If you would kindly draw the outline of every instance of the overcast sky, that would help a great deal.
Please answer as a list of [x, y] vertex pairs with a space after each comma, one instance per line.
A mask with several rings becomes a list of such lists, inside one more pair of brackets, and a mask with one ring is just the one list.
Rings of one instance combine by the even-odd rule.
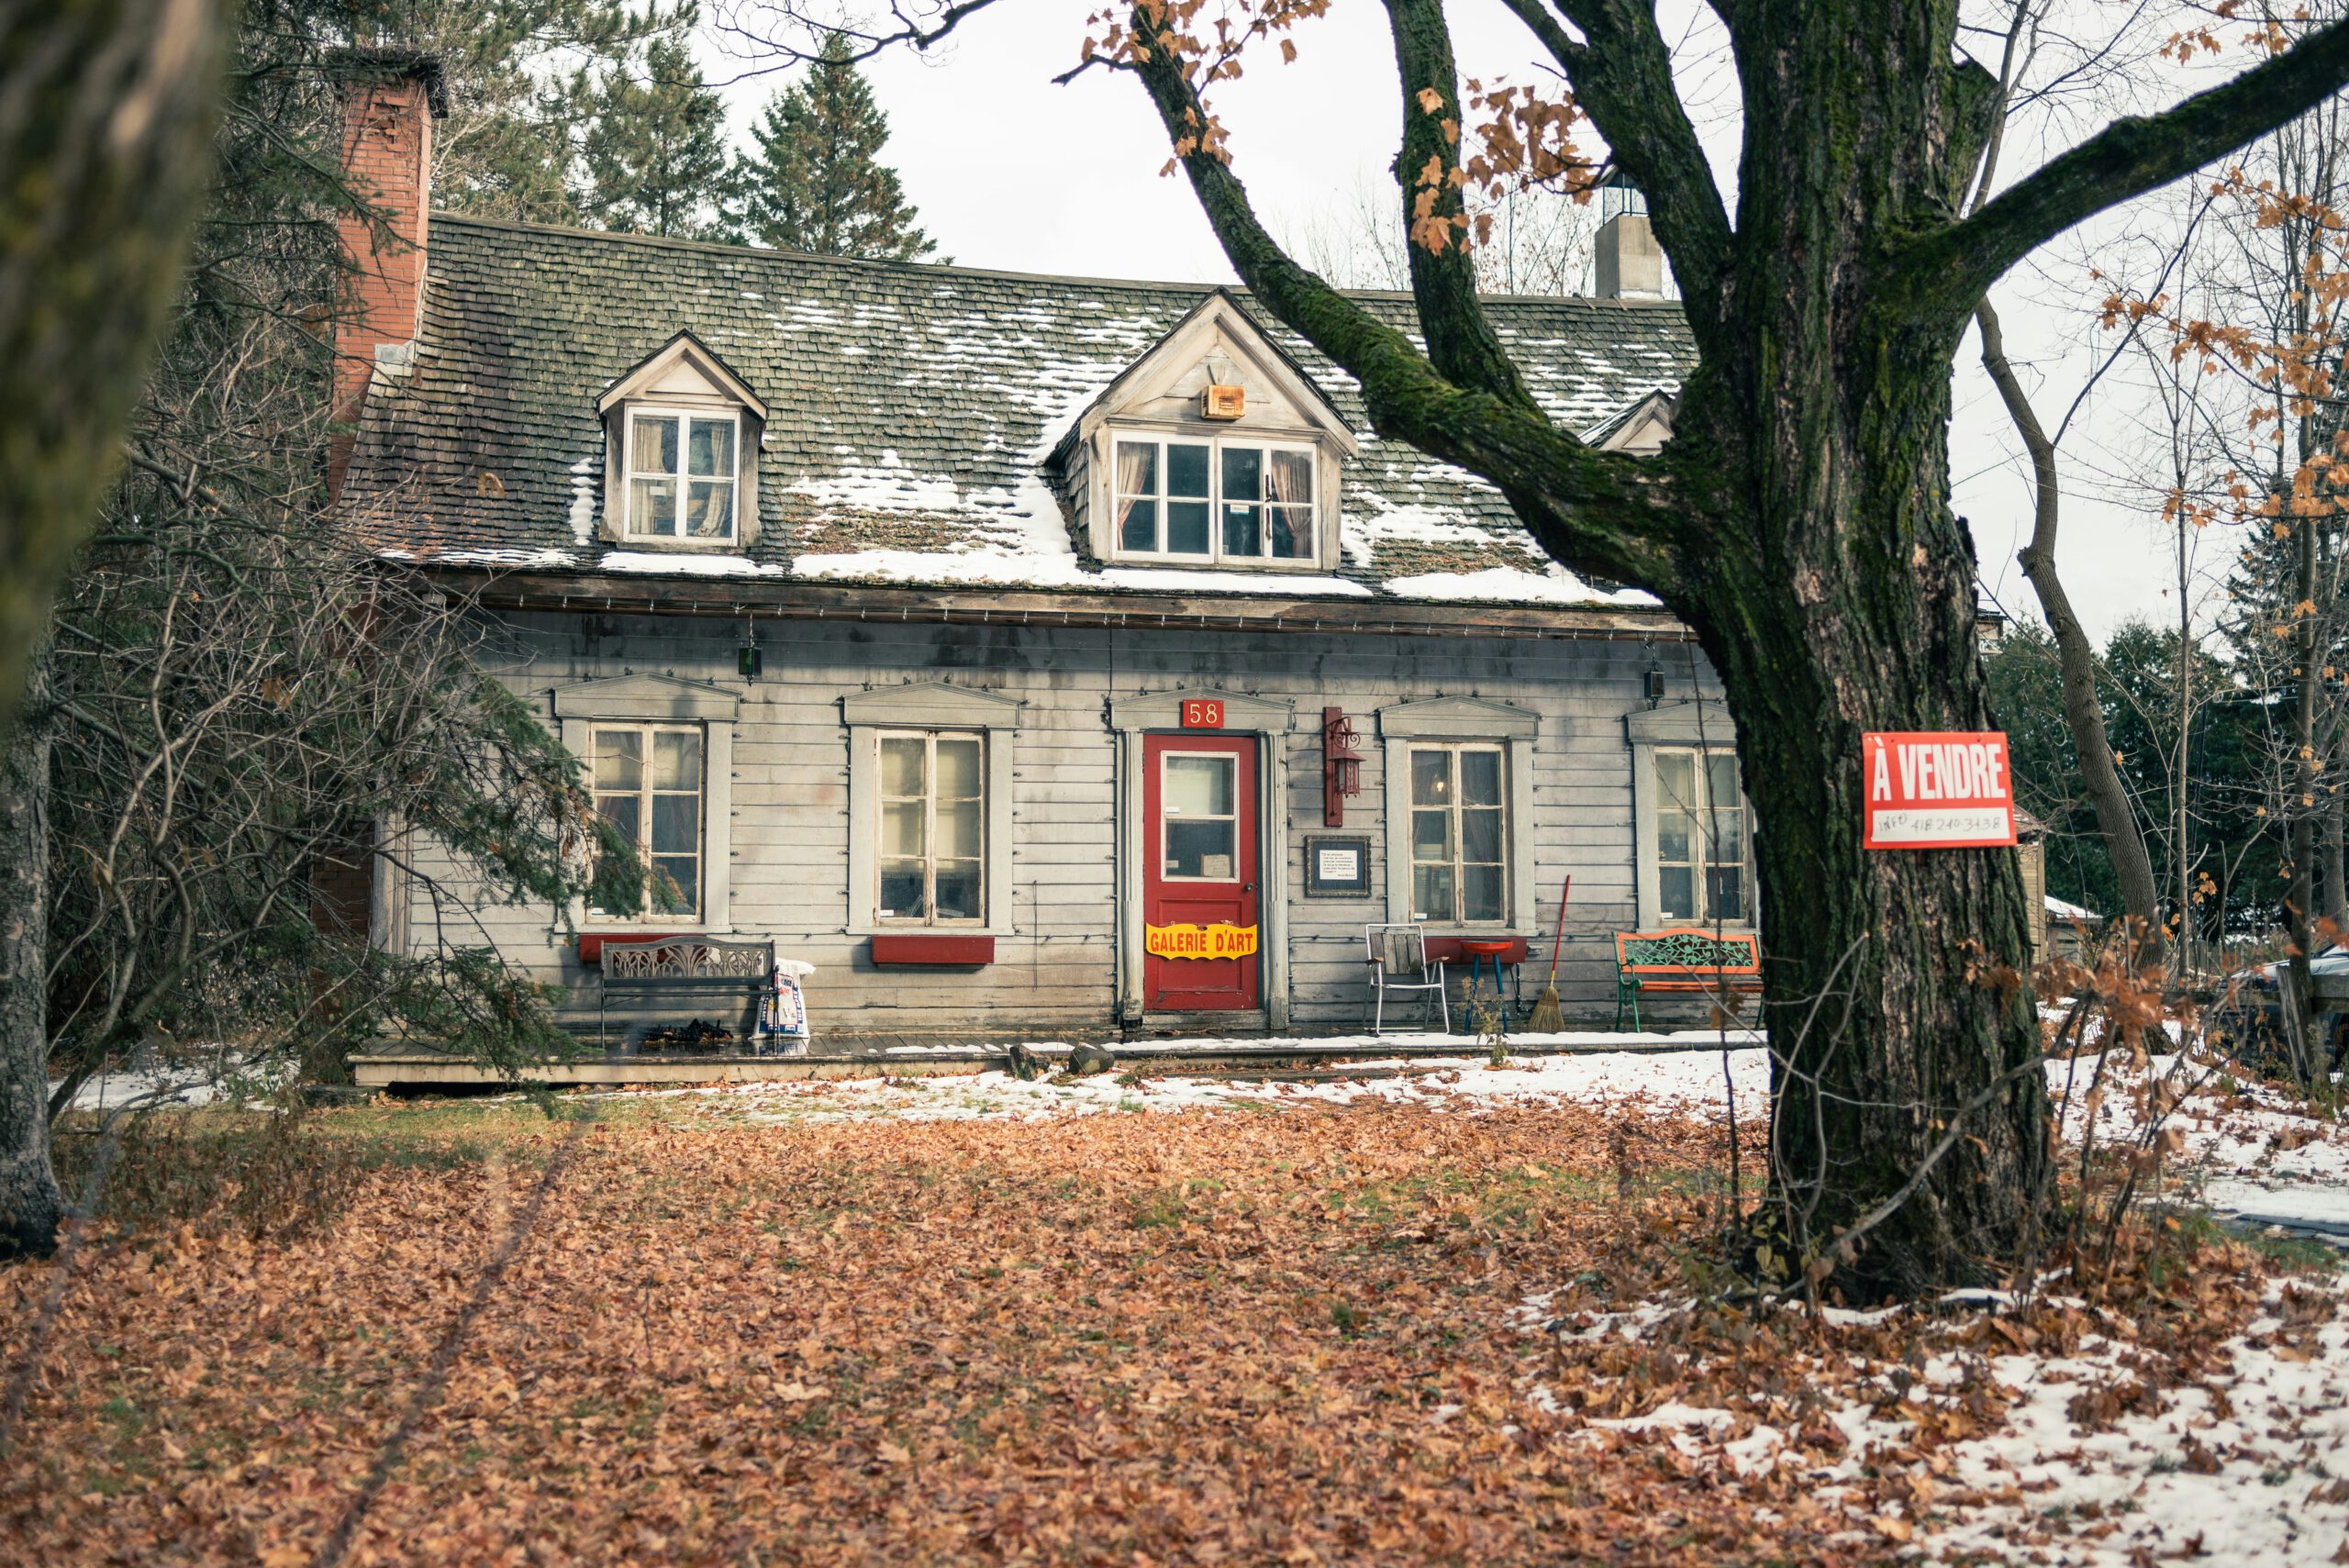
[[[1076, 61], [1089, 6], [1084, 0], [1008, 0], [971, 18], [930, 58], [894, 51], [866, 67], [894, 133], [887, 154], [940, 249], [961, 265], [1152, 280], [1229, 281], [1232, 273], [1184, 181], [1158, 176], [1168, 149], [1145, 96], [1132, 80], [1096, 71], [1063, 87], [1049, 79]], [[1267, 50], [1241, 81], [1218, 89], [1239, 172], [1277, 231], [1338, 217], [1362, 189], [1386, 190], [1400, 130], [1399, 97], [1384, 8], [1366, 0], [1334, 0], [1330, 15], [1297, 30], [1298, 61], [1285, 67]], [[2067, 505], [2058, 563], [2076, 603], [2099, 638], [2130, 616], [2176, 621], [2176, 543], [2132, 490], [2144, 441], [2145, 400], [2118, 377], [2085, 407], [2065, 447]], [[1998, 291], [2010, 352], [2046, 399], [2043, 419], [2058, 419], [2104, 346], [2087, 321], [2088, 263], [2116, 255], [2118, 235], [2159, 228], [2175, 198], [2116, 216], [2046, 251]], [[2031, 528], [2028, 473], [1971, 338], [1961, 353], [1951, 452], [1957, 510], [1974, 525], [1985, 589], [2011, 613], [2036, 615], [2035, 603], [2013, 560]], [[1739, 134], [1734, 89], [1707, 12], [1665, 0], [1688, 99], [1721, 189], [1731, 191]], [[1539, 46], [1496, 0], [1452, 7], [1463, 75], [1535, 80]], [[754, 72], [720, 42], [706, 52], [711, 80], [723, 83], [740, 140], [783, 78]], [[2199, 603], [2227, 546], [2216, 535], [2196, 541]], [[2009, 155], [2009, 179], [2025, 174], [2045, 151], [2029, 137]], [[2149, 82], [2154, 105], [2188, 89], [2180, 78]]]

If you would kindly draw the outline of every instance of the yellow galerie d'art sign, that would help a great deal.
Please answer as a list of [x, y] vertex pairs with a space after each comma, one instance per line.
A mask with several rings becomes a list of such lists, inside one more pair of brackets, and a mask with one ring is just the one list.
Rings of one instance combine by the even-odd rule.
[[1193, 924], [1151, 925], [1145, 926], [1145, 945], [1148, 954], [1167, 959], [1232, 959], [1252, 956], [1258, 951], [1258, 928], [1252, 925], [1243, 928], [1226, 923], [1205, 927]]

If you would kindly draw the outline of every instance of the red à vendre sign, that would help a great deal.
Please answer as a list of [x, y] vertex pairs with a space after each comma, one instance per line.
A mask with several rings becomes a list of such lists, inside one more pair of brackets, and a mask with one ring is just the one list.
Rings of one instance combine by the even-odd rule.
[[2017, 842], [2007, 740], [2002, 732], [1870, 732], [1864, 735], [1862, 759], [1865, 805], [1864, 846], [1874, 851], [2011, 846]]

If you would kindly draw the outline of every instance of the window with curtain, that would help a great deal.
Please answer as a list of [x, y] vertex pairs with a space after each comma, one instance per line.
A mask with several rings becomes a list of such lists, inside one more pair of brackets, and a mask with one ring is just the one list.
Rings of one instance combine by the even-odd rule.
[[628, 417], [626, 535], [633, 538], [727, 542], [736, 538], [736, 514], [738, 419], [733, 414], [689, 414], [631, 409]]
[[1115, 549], [1121, 555], [1215, 562], [1297, 562], [1317, 560], [1315, 454], [1312, 450], [1225, 439], [1196, 440], [1121, 437], [1115, 443], [1113, 493]]
[[1660, 750], [1654, 752], [1656, 882], [1659, 912], [1664, 919], [1695, 924], [1747, 922], [1752, 918], [1747, 817], [1733, 752]]
[[670, 923], [698, 921], [703, 908], [703, 733], [698, 726], [597, 725], [593, 728], [590, 769], [596, 808], [602, 817], [644, 860], [647, 881], [638, 911], [618, 917], [598, 908], [590, 912], [597, 918]]
[[1412, 920], [1438, 925], [1497, 925], [1507, 921], [1507, 834], [1503, 752], [1497, 743], [1415, 744], [1408, 749]]
[[883, 922], [920, 925], [974, 923], [984, 920], [985, 811], [984, 737], [974, 732], [885, 732], [878, 735], [876, 917]]

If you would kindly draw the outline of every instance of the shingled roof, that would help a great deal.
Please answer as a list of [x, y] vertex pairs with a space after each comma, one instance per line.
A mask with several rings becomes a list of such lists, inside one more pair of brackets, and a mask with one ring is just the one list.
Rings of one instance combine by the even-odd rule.
[[[343, 497], [385, 554], [444, 566], [1153, 593], [1246, 592], [1264, 580], [1222, 571], [1109, 568], [1083, 558], [1046, 474], [1046, 460], [1077, 415], [1214, 289], [850, 260], [433, 216], [423, 329], [406, 362], [378, 364]], [[1547, 561], [1490, 485], [1370, 431], [1353, 380], [1242, 297], [1242, 304], [1333, 403], [1362, 443], [1344, 477], [1341, 574], [1280, 581], [1284, 595], [1556, 605], [1647, 605], [1647, 595], [1585, 582]], [[610, 549], [596, 533], [606, 459], [596, 402], [617, 379], [681, 331], [691, 331], [771, 407], [761, 456], [760, 530], [740, 557], [674, 556]], [[1546, 411], [1565, 429], [1602, 428], [1657, 389], [1675, 390], [1694, 350], [1678, 306], [1668, 302], [1509, 297], [1490, 302], [1492, 322]], [[1415, 327], [1406, 295], [1361, 293], [1364, 306], [1408, 332]]]

